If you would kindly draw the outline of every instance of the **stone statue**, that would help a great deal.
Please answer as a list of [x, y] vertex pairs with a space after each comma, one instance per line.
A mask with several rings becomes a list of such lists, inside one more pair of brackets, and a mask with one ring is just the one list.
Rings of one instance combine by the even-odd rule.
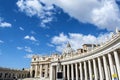
[[58, 72], [61, 72], [63, 70], [61, 68], [62, 66], [60, 61], [58, 57]]

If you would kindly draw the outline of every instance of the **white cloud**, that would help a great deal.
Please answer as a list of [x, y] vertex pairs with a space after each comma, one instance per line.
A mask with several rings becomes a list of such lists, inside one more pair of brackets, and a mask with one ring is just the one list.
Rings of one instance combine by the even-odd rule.
[[62, 33], [60, 33], [59, 36], [54, 36], [52, 39], [51, 43], [55, 45], [56, 46], [56, 50], [60, 52], [65, 48], [67, 42], [69, 41], [71, 44], [73, 49], [83, 48], [82, 47], [82, 45], [85, 44], [99, 44], [103, 42], [104, 39], [104, 42], [109, 39], [112, 35], [111, 33], [101, 34], [98, 36], [97, 37], [93, 35], [89, 34], [90, 35], [85, 35], [78, 33], [69, 33], [68, 36]]
[[30, 36], [28, 35], [23, 38], [29, 40], [33, 41], [37, 41], [35, 37], [34, 36]]
[[94, 9], [92, 12], [92, 23], [96, 25], [97, 26], [102, 29], [107, 28], [109, 30], [115, 30], [116, 27], [119, 27], [120, 28], [119, 24], [120, 26], [120, 15], [119, 17], [120, 13], [119, 15], [120, 11], [117, 4], [116, 4], [114, 0], [109, 0], [111, 1], [106, 1], [103, 3], [103, 7], [102, 5], [101, 8]]
[[27, 54], [23, 57], [26, 58], [30, 59], [29, 58], [31, 59], [34, 54]]
[[10, 27], [13, 26], [9, 23], [5, 22], [1, 22], [0, 25], [0, 27], [4, 28], [6, 27]]
[[35, 37], [33, 36], [31, 36], [30, 39], [34, 41], [36, 41]]
[[18, 46], [17, 48], [18, 50], [22, 50], [23, 48]]
[[17, 6], [21, 9], [19, 10], [24, 11], [28, 14], [27, 15], [31, 16], [35, 15], [39, 16], [41, 12], [42, 8], [42, 6], [39, 2], [39, 0], [20, 0], [17, 2]]
[[60, 33], [59, 36], [54, 36], [52, 39], [52, 43], [56, 44], [60, 44], [65, 42], [68, 41], [68, 36], [63, 34], [64, 33]]
[[0, 40], [0, 43], [4, 43], [4, 41]]
[[41, 27], [46, 28], [47, 27], [46, 24], [51, 22], [53, 18], [53, 16], [52, 18], [53, 12], [50, 10], [53, 10], [54, 7], [50, 5], [45, 5], [43, 6], [40, 1], [41, 0], [18, 0], [18, 2], [16, 3], [19, 8], [19, 9], [21, 12], [25, 12], [28, 16], [32, 17], [33, 16], [38, 16], [36, 17], [40, 18], [41, 22]]
[[26, 46], [24, 47], [18, 47], [20, 46], [16, 47], [18, 50], [22, 50], [28, 52], [28, 53], [32, 53], [33, 52], [31, 48], [31, 47]]
[[45, 54], [27, 54], [23, 57], [26, 58], [31, 59], [33, 55], [34, 57], [34, 55], [41, 56], [45, 56]]
[[1, 28], [12, 27], [12, 24], [7, 22], [5, 22], [4, 23], [3, 18], [0, 17], [0, 26]]
[[51, 22], [53, 18], [51, 17], [48, 18], [43, 20], [42, 19], [41, 25], [40, 23], [41, 27], [45, 28], [49, 28], [49, 27], [45, 25], [50, 22]]
[[47, 46], [52, 47], [54, 47], [54, 45], [49, 43], [47, 43]]
[[24, 31], [24, 28], [20, 27], [18, 28], [23, 31]]
[[[72, 0], [28, 0], [22, 1], [24, 0], [19, 0], [17, 3], [17, 4], [21, 11], [27, 13], [27, 15], [32, 16], [37, 16], [42, 19], [43, 19], [41, 23], [41, 26], [42, 24], [44, 28], [45, 26], [45, 24], [51, 22], [53, 20], [53, 16], [51, 16], [55, 13], [49, 10], [55, 10], [54, 6], [52, 5], [55, 5], [61, 8], [66, 13], [70, 16], [76, 19], [81, 22], [85, 23], [89, 23], [95, 25], [99, 28], [101, 29], [114, 30], [116, 26], [120, 28], [120, 15], [119, 17], [120, 13], [120, 10], [117, 3], [116, 4], [116, 0], [85, 0], [87, 1], [81, 0], [74, 0], [76, 1]], [[51, 18], [51, 20], [48, 20], [44, 25], [44, 21], [45, 19], [45, 22], [48, 17]], [[47, 6], [43, 6], [40, 2], [44, 3]], [[47, 14], [48, 16], [47, 18], [46, 16]]]
[[63, 11], [72, 17], [80, 21], [80, 22], [93, 24], [97, 26], [97, 27], [101, 29], [105, 29], [105, 28], [109, 30], [112, 30], [116, 28], [114, 27], [119, 27], [120, 29], [120, 18], [119, 14], [120, 16], [120, 11], [118, 6], [115, 0], [85, 0], [87, 1], [79, 0], [75, 0], [77, 1], [71, 0], [54, 0], [50, 1], [46, 0], [41, 0], [43, 3], [48, 4], [54, 4], [63, 9]]
[[27, 46], [25, 46], [25, 51], [30, 53], [33, 52], [31, 48]]

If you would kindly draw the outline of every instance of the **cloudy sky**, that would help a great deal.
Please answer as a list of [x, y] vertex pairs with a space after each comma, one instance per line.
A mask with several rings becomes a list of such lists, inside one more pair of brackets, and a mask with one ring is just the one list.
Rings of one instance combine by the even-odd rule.
[[55, 52], [59, 53], [60, 54], [68, 41], [71, 44], [73, 49], [77, 49], [82, 47], [83, 44], [88, 43], [95, 43], [99, 44], [105, 41], [109, 38], [111, 37], [112, 32], [115, 32], [115, 27], [120, 28], [120, 4], [119, 0], [0, 0], [0, 65], [1, 67], [20, 68], [18, 69], [25, 67], [25, 68], [29, 68], [31, 59], [30, 59], [33, 54], [45, 55], [49, 55]]

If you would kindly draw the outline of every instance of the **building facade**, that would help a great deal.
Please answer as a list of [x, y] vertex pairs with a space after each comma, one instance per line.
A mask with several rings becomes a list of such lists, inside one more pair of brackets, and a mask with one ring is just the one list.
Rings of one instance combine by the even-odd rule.
[[118, 29], [114, 35], [112, 35], [112, 38], [108, 40], [103, 44], [102, 45], [88, 44], [84, 44], [82, 49], [73, 50], [71, 47], [72, 46], [68, 43], [66, 47], [63, 51], [61, 55], [55, 54], [54, 54], [50, 56], [42, 56], [34, 55], [32, 58], [31, 66], [30, 71], [31, 77], [46, 78], [47, 78], [50, 80], [56, 80], [57, 78], [57, 72], [59, 71], [58, 60], [61, 64], [61, 72], [63, 72], [63, 76], [64, 80], [120, 80], [120, 31], [119, 33]]
[[0, 67], [0, 80], [10, 80], [19, 79], [28, 78], [30, 74], [28, 70], [19, 70], [7, 68]]

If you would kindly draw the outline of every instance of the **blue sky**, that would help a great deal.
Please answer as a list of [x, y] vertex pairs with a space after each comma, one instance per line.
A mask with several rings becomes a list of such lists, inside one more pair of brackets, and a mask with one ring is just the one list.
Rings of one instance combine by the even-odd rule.
[[120, 15], [119, 0], [118, 1], [112, 0], [88, 0], [90, 1], [79, 0], [73, 1], [75, 0], [51, 0], [53, 1], [45, 0], [0, 0], [0, 65], [1, 67], [20, 68], [18, 69], [24, 68], [28, 68], [30, 67], [31, 55], [35, 54], [44, 55], [49, 55], [55, 52], [60, 53], [61, 53], [67, 42], [69, 41], [74, 49], [82, 48], [82, 44], [87, 43], [99, 43], [99, 44], [105, 41], [109, 38], [110, 38], [112, 33], [110, 32], [114, 32], [116, 27], [120, 28], [119, 23], [120, 25]]

